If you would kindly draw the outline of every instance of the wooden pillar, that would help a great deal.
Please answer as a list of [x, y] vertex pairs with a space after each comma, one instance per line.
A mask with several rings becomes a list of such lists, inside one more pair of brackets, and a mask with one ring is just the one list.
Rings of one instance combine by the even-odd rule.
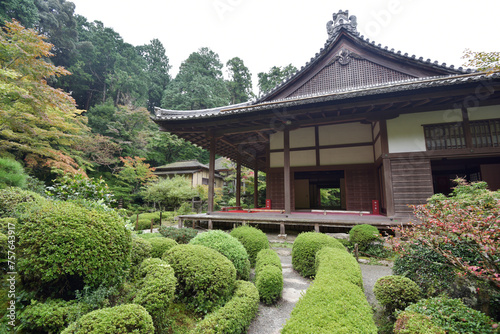
[[215, 180], [215, 158], [216, 142], [216, 138], [212, 136], [210, 139], [210, 146], [209, 169], [209, 174], [208, 197], [208, 213], [212, 213], [214, 209], [214, 194], [215, 188], [214, 184]]
[[395, 215], [395, 211], [393, 191], [392, 177], [391, 160], [389, 159], [383, 159], [383, 168], [384, 186], [385, 190], [384, 195], [385, 193], [386, 213], [389, 218], [390, 217]]
[[[254, 207], [257, 208], [258, 208], [258, 184], [259, 186], [258, 179], [258, 171], [257, 166], [256, 167], [255, 165], [254, 174]], [[256, 166], [257, 164], [257, 162], [256, 161]]]
[[241, 155], [239, 151], [238, 151], [237, 155], [237, 159], [236, 164], [237, 164], [236, 169], [236, 187], [235, 192], [236, 202], [236, 206], [241, 206]]
[[285, 127], [284, 134], [284, 200], [285, 214], [291, 214], [291, 195], [290, 162], [290, 146], [289, 129]]
[[212, 230], [213, 228], [213, 224], [212, 220], [208, 220], [208, 230]]

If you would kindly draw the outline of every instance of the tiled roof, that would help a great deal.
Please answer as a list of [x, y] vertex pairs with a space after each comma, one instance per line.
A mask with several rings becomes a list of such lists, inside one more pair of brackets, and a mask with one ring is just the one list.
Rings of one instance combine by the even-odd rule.
[[208, 166], [199, 162], [196, 160], [190, 160], [186, 161], [180, 161], [165, 165], [157, 167], [156, 166], [156, 171], [172, 170], [187, 169], [185, 168], [194, 169], [198, 169], [202, 168], [208, 170]]

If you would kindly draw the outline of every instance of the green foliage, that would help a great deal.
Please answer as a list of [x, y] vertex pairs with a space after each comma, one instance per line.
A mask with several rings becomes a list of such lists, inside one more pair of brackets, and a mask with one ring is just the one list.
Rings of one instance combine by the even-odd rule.
[[35, 5], [34, 0], [4, 0], [0, 9], [0, 25], [4, 25], [4, 21], [9, 21], [13, 18], [20, 22], [23, 25], [27, 27], [32, 28], [34, 24], [38, 21], [37, 9]]
[[235, 292], [231, 299], [223, 307], [212, 313], [207, 315], [196, 327], [191, 334], [241, 334], [245, 333], [251, 322], [257, 313], [259, 304], [259, 293], [253, 284], [249, 282], [238, 280], [235, 284]]
[[107, 308], [101, 309], [89, 313], [83, 316], [77, 321], [73, 323], [62, 332], [62, 334], [121, 334], [125, 333], [150, 334], [154, 334], [154, 327], [152, 319], [144, 307], [136, 304], [128, 304]]
[[132, 237], [131, 258], [131, 263], [130, 276], [135, 277], [139, 267], [144, 260], [151, 257], [152, 250], [152, 246], [149, 241], [139, 237]]
[[199, 234], [188, 243], [195, 245], [202, 245], [213, 249], [219, 252], [228, 258], [232, 262], [236, 269], [237, 275], [237, 279], [242, 280], [248, 280], [250, 272], [250, 263], [248, 259], [248, 255], [244, 247], [239, 240], [225, 232], [220, 230], [213, 230]]
[[156, 182], [151, 184], [144, 189], [141, 194], [145, 202], [160, 204], [159, 206], [169, 210], [177, 209], [182, 203], [198, 195], [196, 189], [192, 188], [191, 183], [188, 179], [182, 176], [177, 175], [172, 178], [162, 178]]
[[341, 199], [340, 188], [321, 188], [320, 190], [321, 202], [321, 206], [324, 208], [340, 209], [341, 207]]
[[43, 197], [36, 193], [27, 190], [23, 190], [19, 188], [15, 187], [12, 187], [4, 189], [0, 189], [0, 217], [13, 217], [18, 209], [18, 206], [23, 203], [28, 203], [29, 206], [35, 205], [40, 202], [45, 201]]
[[129, 231], [125, 228], [123, 219], [114, 210], [94, 209], [89, 209], [70, 202], [46, 201], [25, 210], [21, 218], [23, 224], [18, 228], [19, 242], [16, 250], [18, 254], [18, 270], [24, 282], [31, 283], [33, 287], [39, 288], [42, 283], [43, 293], [61, 293], [78, 289], [85, 285], [93, 287], [114, 285], [122, 280], [130, 264], [131, 235]]
[[67, 301], [59, 299], [49, 299], [43, 302], [32, 300], [30, 305], [27, 306], [22, 312], [19, 317], [20, 323], [19, 330], [28, 331], [31, 333], [59, 333], [63, 330], [70, 324], [78, 319], [82, 315], [90, 311], [89, 307], [82, 303], [78, 303], [75, 301]]
[[[158, 226], [161, 224], [160, 217], [160, 212], [158, 211], [156, 212], [148, 212], [139, 214], [138, 229], [136, 230], [143, 230], [150, 229], [151, 227], [151, 220], [153, 220], [153, 226]], [[129, 220], [132, 225], [134, 229], [136, 229], [137, 217], [137, 215], [132, 215]], [[163, 212], [162, 215], [162, 219], [166, 218], [169, 216], [168, 212]]]
[[[436, 298], [424, 299], [407, 307], [404, 312], [399, 314], [398, 318], [395, 325], [396, 329], [401, 328], [408, 317], [418, 314], [428, 317], [434, 326], [439, 327], [441, 332], [452, 333], [478, 333], [476, 334], [498, 333], [497, 326], [489, 317], [478, 311], [465, 306], [460, 300], [443, 297], [434, 297]], [[419, 330], [418, 323], [415, 327]], [[421, 331], [415, 331], [415, 333], [421, 333]], [[428, 324], [427, 320], [424, 324]]]
[[374, 290], [373, 290], [378, 302], [385, 308], [385, 312], [390, 316], [397, 310], [403, 310], [411, 304], [416, 302], [421, 298], [422, 294], [420, 287], [414, 282], [407, 277], [394, 275], [390, 275], [378, 279], [374, 286]]
[[4, 261], [7, 260], [9, 247], [7, 235], [4, 234], [0, 232], [0, 271], [1, 273], [5, 264]]
[[324, 247], [331, 247], [344, 249], [343, 245], [338, 241], [332, 237], [328, 236], [329, 235], [313, 232], [305, 232], [298, 235], [294, 242], [292, 250], [292, 262], [293, 268], [299, 272], [303, 277], [310, 277], [315, 275], [315, 264], [317, 251]]
[[160, 233], [165, 237], [170, 238], [176, 241], [177, 243], [182, 244], [186, 244], [198, 234], [198, 231], [192, 228], [181, 228], [161, 226], [159, 229], [159, 233]]
[[259, 91], [261, 95], [270, 91], [280, 84], [284, 80], [288, 77], [298, 71], [291, 63], [285, 67], [274, 66], [266, 73], [264, 72], [258, 73], [258, 83]]
[[249, 257], [249, 260], [252, 267], [255, 266], [257, 254], [263, 249], [266, 249], [270, 248], [269, 242], [265, 233], [258, 229], [250, 226], [245, 225], [233, 229], [229, 234], [234, 237], [240, 241], [246, 250]]
[[26, 186], [28, 175], [24, 171], [23, 166], [18, 162], [12, 159], [0, 158], [0, 189], [11, 187], [18, 187], [23, 188]]
[[249, 100], [254, 94], [252, 92], [252, 85], [251, 74], [248, 68], [244, 64], [243, 60], [238, 57], [234, 57], [226, 63], [227, 69], [230, 79], [226, 82], [230, 95], [230, 103], [235, 104], [245, 102]]
[[72, 175], [66, 174], [57, 179], [53, 186], [47, 187], [47, 195], [61, 200], [82, 199], [91, 200], [104, 203], [104, 204], [109, 205], [114, 202], [113, 195], [110, 190], [105, 181], [101, 178], [98, 180], [91, 178], [89, 178], [81, 174]]
[[398, 319], [394, 327], [393, 332], [396, 334], [445, 334], [446, 332], [441, 328], [432, 322], [432, 317], [421, 314], [413, 312], [408, 312], [404, 311], [398, 314]]
[[264, 249], [258, 252], [256, 259], [255, 272], [258, 273], [263, 267], [268, 266], [274, 266], [281, 270], [282, 270], [281, 260], [280, 259], [277, 253], [272, 249]]
[[177, 280], [176, 279], [172, 267], [164, 261], [160, 262], [156, 261], [152, 262], [147, 258], [141, 266], [141, 273], [146, 275], [142, 281], [140, 289], [134, 299], [134, 303], [141, 305], [145, 308], [152, 317], [155, 329], [158, 333], [162, 333], [167, 327], [168, 323], [166, 317], [167, 311], [173, 299]]
[[175, 246], [178, 244], [175, 240], [169, 238], [163, 237], [159, 236], [161, 237], [152, 238], [148, 239], [152, 247], [151, 256], [151, 257], [156, 258], [161, 258], [166, 251]]
[[199, 313], [208, 313], [225, 303], [232, 295], [236, 278], [236, 270], [233, 264], [224, 256], [218, 252], [210, 248], [199, 245], [179, 245], [172, 248], [163, 255], [163, 259], [173, 267], [178, 281], [176, 296], [191, 309]]
[[7, 234], [8, 234], [9, 226], [12, 228], [13, 226], [14, 228], [18, 220], [15, 218], [0, 218], [0, 233]]
[[116, 286], [112, 286], [108, 287], [104, 286], [100, 286], [97, 288], [93, 288], [89, 286], [85, 286], [81, 291], [79, 290], [75, 291], [75, 298], [77, 302], [84, 305], [89, 308], [89, 311], [106, 307], [109, 307], [114, 301], [113, 299], [118, 296], [119, 292]]
[[318, 251], [317, 250], [316, 257], [315, 268], [317, 275], [320, 275], [320, 268], [324, 275], [328, 274], [327, 277], [334, 276], [336, 281], [339, 280], [345, 281], [356, 285], [363, 290], [363, 282], [361, 270], [359, 265], [354, 257], [343, 249], [330, 247], [324, 247]]
[[380, 234], [377, 228], [371, 225], [365, 224], [360, 224], [362, 225], [357, 225], [352, 228], [349, 232], [349, 236], [351, 243], [355, 244], [357, 243], [360, 250], [362, 251], [366, 251], [371, 243], [380, 240]]
[[269, 265], [261, 267], [255, 278], [255, 284], [259, 292], [259, 296], [261, 301], [266, 304], [272, 304], [281, 298], [283, 287], [283, 277], [281, 269], [273, 265]]
[[[374, 324], [372, 310], [360, 286], [350, 282], [357, 281], [356, 274], [350, 275], [344, 275], [340, 274], [352, 260], [352, 256], [345, 250], [335, 247], [325, 247], [317, 256], [318, 265], [315, 280], [295, 306], [290, 317], [281, 332], [285, 334], [320, 333], [377, 333], [377, 328]], [[358, 270], [349, 270], [353, 273], [359, 270], [359, 266], [354, 260], [353, 264]]]

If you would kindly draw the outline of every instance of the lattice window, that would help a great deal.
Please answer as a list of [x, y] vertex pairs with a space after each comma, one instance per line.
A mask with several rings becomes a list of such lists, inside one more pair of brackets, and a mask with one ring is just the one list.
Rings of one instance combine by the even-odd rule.
[[473, 147], [477, 148], [486, 147], [500, 147], [500, 118], [495, 120], [491, 120], [471, 121], [470, 126], [472, 139], [472, 143]]
[[455, 149], [464, 148], [466, 147], [466, 142], [464, 132], [463, 123], [458, 123], [438, 124], [428, 125], [424, 125], [424, 131], [427, 151], [428, 150]]

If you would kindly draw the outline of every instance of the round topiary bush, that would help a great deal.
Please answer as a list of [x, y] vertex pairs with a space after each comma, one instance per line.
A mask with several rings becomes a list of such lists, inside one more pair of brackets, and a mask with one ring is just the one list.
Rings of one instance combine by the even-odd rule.
[[277, 253], [272, 249], [263, 249], [257, 254], [255, 270], [256, 274], [264, 267], [267, 266], [274, 266], [282, 270], [281, 260], [280, 259]]
[[357, 225], [352, 228], [349, 232], [349, 238], [352, 244], [358, 244], [359, 249], [363, 251], [367, 249], [370, 244], [375, 241], [380, 240], [380, 236], [379, 232], [377, 228], [371, 225], [365, 224], [360, 224], [362, 225]]
[[[415, 331], [411, 332], [401, 330], [408, 326], [408, 318], [418, 315], [422, 315], [429, 318], [434, 327], [438, 327], [441, 331], [435, 331], [431, 333], [474, 333], [489, 334], [498, 333], [498, 324], [496, 324], [487, 316], [481, 312], [470, 308], [466, 306], [458, 299], [452, 299], [445, 297], [435, 297], [437, 298], [424, 299], [407, 307], [404, 312], [399, 314], [395, 324], [395, 333], [427, 333], [424, 326], [419, 326], [419, 323], [413, 324]], [[421, 324], [429, 327], [428, 321]]]
[[336, 239], [325, 234], [314, 232], [305, 232], [298, 235], [293, 244], [292, 253], [292, 262], [293, 268], [303, 275], [305, 277], [309, 277], [315, 275], [315, 259], [317, 251], [324, 247], [330, 247], [342, 249], [345, 249], [343, 245]]
[[18, 258], [18, 271], [27, 287], [32, 283], [36, 289], [45, 288], [41, 293], [58, 294], [70, 291], [80, 290], [86, 285], [90, 287], [109, 286], [120, 283], [127, 272], [130, 265], [131, 237], [130, 231], [126, 229], [123, 219], [113, 210], [107, 210], [101, 207], [92, 209], [86, 208], [71, 202], [53, 201], [43, 201], [24, 212], [21, 218], [23, 222], [18, 229], [18, 244], [16, 249]]
[[0, 191], [0, 217], [12, 217], [18, 208], [19, 205], [23, 203], [30, 203], [34, 204], [47, 200], [38, 194], [27, 190], [23, 190], [19, 188], [13, 187], [8, 188], [2, 189]]
[[61, 332], [63, 334], [121, 334], [125, 333], [146, 334], [154, 334], [154, 325], [151, 317], [144, 307], [136, 304], [126, 304], [118, 306], [96, 310], [85, 315]]
[[431, 317], [416, 313], [404, 311], [399, 314], [393, 330], [394, 334], [445, 334], [446, 332], [441, 328], [432, 322]]
[[164, 253], [171, 248], [179, 244], [174, 240], [169, 238], [161, 237], [154, 237], [156, 238], [151, 238], [147, 240], [151, 243], [152, 247], [151, 257], [156, 258], [161, 258]]
[[162, 226], [159, 229], [159, 233], [163, 235], [165, 237], [170, 238], [174, 240], [179, 244], [186, 244], [197, 235], [198, 231], [196, 229], [190, 228], [182, 228]]
[[232, 295], [236, 278], [236, 269], [230, 260], [215, 250], [201, 245], [179, 245], [172, 248], [163, 254], [163, 259], [173, 267], [178, 283], [175, 295], [191, 309], [200, 313], [208, 313], [214, 309], [224, 304]]
[[409, 305], [416, 302], [421, 298], [422, 294], [421, 290], [417, 284], [408, 278], [406, 277], [394, 275], [390, 275], [378, 279], [374, 286], [374, 293], [377, 300], [385, 309], [388, 314], [392, 315], [395, 310], [404, 310]]
[[190, 241], [190, 244], [197, 245], [202, 245], [216, 250], [228, 258], [232, 262], [236, 269], [237, 273], [237, 279], [244, 280], [248, 280], [250, 272], [250, 264], [247, 252], [241, 242], [224, 231], [218, 230], [212, 230], [207, 232], [198, 234], [197, 236]]
[[266, 304], [271, 304], [281, 298], [283, 287], [283, 277], [282, 272], [277, 266], [269, 265], [262, 268], [256, 276], [255, 284], [259, 292], [260, 300]]
[[166, 317], [167, 311], [173, 298], [177, 281], [175, 277], [173, 268], [163, 260], [155, 261], [151, 261], [147, 258], [142, 265], [140, 270], [141, 274], [145, 276], [143, 279], [138, 292], [133, 301], [136, 304], [142, 305], [152, 317], [155, 328], [158, 333], [163, 333], [166, 329], [168, 323]]
[[149, 241], [139, 237], [133, 237], [132, 240], [131, 258], [131, 262], [130, 277], [134, 277], [138, 271], [139, 267], [144, 260], [151, 257], [151, 253], [152, 247], [151, 243]]
[[248, 254], [250, 263], [252, 267], [255, 266], [256, 260], [257, 255], [260, 250], [270, 248], [269, 242], [267, 237], [265, 233], [258, 229], [250, 226], [245, 225], [236, 228], [231, 231], [230, 235], [236, 238], [242, 243]]

